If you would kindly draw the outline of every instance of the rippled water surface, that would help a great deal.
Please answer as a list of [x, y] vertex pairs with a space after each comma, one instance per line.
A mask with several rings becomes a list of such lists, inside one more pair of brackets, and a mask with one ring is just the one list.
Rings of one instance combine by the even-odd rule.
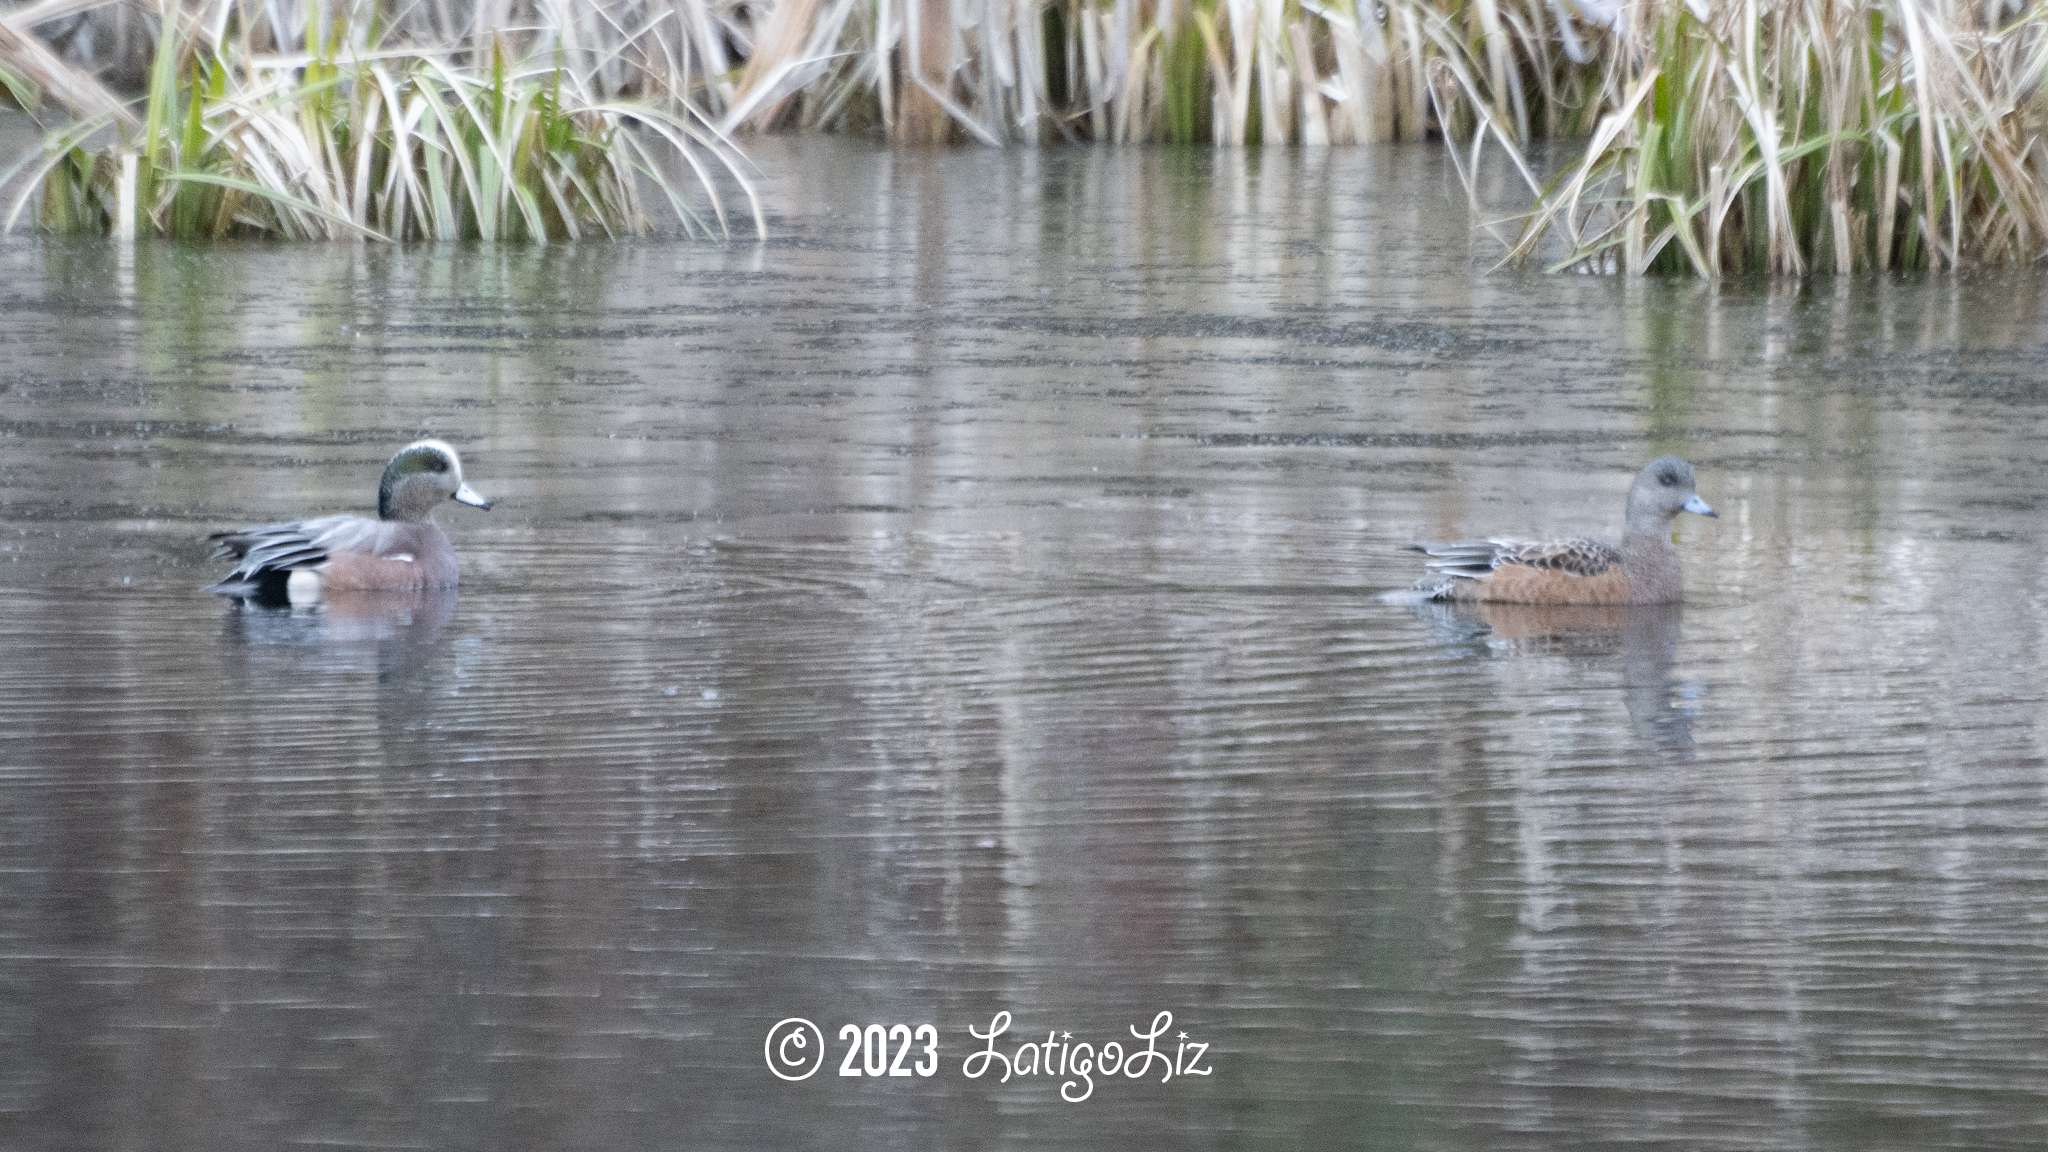
[[[532, 250], [0, 242], [0, 1147], [28, 1149], [1130, 1147], [1869, 1149], [2039, 1147], [2048, 1138], [2048, 752], [2043, 749], [2048, 412], [2039, 276], [1722, 288], [1485, 274], [1442, 154], [1428, 148], [1223, 155], [1165, 150], [888, 154], [833, 140], [760, 145], [775, 238], [720, 247], [656, 242]], [[208, 596], [210, 530], [371, 506], [384, 458], [422, 433], [452, 440], [495, 509], [439, 512], [464, 555], [460, 598], [351, 599], [273, 612]], [[1686, 455], [1721, 517], [1678, 522], [1688, 600], [1668, 611], [1452, 613], [1380, 602], [1420, 572], [1407, 540], [1505, 532], [1615, 533], [1631, 475], [1657, 452]], [[1080, 1045], [1134, 1040], [1164, 1010], [1182, 1076], [1095, 1077], [1089, 1100], [1062, 1101]], [[934, 1025], [936, 1074], [844, 1077], [842, 1025]], [[964, 1075], [973, 1037], [1008, 1012], [1001, 1053], [1054, 1049], [1070, 1074]], [[825, 1068], [801, 1083], [770, 1074], [768, 1030], [790, 1016], [824, 1030]]]

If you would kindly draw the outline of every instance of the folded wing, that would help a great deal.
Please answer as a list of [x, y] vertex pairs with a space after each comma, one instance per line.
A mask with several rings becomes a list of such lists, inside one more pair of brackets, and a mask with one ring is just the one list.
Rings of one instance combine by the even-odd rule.
[[266, 574], [319, 568], [336, 552], [346, 551], [382, 555], [392, 542], [395, 525], [354, 515], [337, 515], [315, 519], [250, 526], [208, 536], [216, 545], [216, 557], [234, 557], [239, 561], [234, 570], [215, 587], [219, 590], [232, 590], [233, 586], [255, 582]]
[[1458, 579], [1480, 579], [1500, 568], [1515, 565], [1559, 571], [1577, 576], [1596, 576], [1621, 564], [1620, 550], [1599, 541], [1586, 539], [1535, 542], [1504, 539], [1440, 543], [1420, 543], [1409, 546], [1429, 556], [1426, 566], [1430, 573], [1416, 588], [1436, 598], [1452, 598]]
[[1561, 571], [1580, 576], [1596, 576], [1620, 564], [1623, 557], [1618, 549], [1601, 541], [1586, 539], [1574, 539], [1561, 541], [1533, 542], [1494, 540], [1487, 542], [1495, 548], [1492, 568], [1513, 564]]

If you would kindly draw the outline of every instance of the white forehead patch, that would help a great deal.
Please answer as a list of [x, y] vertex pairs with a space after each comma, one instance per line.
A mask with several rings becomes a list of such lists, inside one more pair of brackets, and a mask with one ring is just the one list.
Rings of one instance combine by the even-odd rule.
[[410, 444], [400, 451], [400, 455], [418, 449], [429, 449], [444, 455], [450, 462], [453, 472], [459, 477], [461, 473], [461, 466], [459, 456], [455, 449], [446, 442], [436, 439], [423, 439]]

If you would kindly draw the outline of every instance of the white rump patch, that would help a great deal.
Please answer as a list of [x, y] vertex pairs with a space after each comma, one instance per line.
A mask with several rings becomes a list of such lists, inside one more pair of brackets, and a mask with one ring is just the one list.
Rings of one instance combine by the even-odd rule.
[[394, 553], [385, 558], [387, 559], [405, 562], [415, 562], [414, 556], [406, 553]]
[[1383, 592], [1376, 594], [1373, 598], [1381, 603], [1399, 605], [1414, 605], [1432, 602], [1443, 590], [1436, 588], [1421, 588], [1417, 587]]
[[287, 601], [295, 605], [314, 603], [320, 599], [321, 577], [317, 571], [301, 569], [291, 571], [286, 582]]

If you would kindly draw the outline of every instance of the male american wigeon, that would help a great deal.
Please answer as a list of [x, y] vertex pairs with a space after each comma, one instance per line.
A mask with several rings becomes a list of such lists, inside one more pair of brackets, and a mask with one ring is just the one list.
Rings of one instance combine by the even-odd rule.
[[1415, 587], [1430, 600], [1593, 606], [1660, 604], [1680, 600], [1683, 589], [1679, 557], [1671, 542], [1671, 523], [1681, 511], [1712, 517], [1717, 513], [1695, 492], [1694, 469], [1685, 460], [1666, 455], [1651, 461], [1634, 480], [1628, 495], [1625, 531], [1619, 547], [1588, 539], [1535, 542], [1502, 539], [1440, 544], [1414, 544], [1409, 547], [1428, 554], [1430, 575]]
[[464, 482], [460, 460], [453, 446], [430, 438], [405, 446], [390, 459], [380, 482], [377, 519], [347, 514], [252, 526], [208, 536], [218, 545], [217, 556], [238, 558], [238, 566], [211, 590], [229, 595], [306, 600], [318, 597], [320, 590], [397, 591], [455, 587], [460, 577], [456, 551], [443, 529], [428, 517], [438, 505], [449, 498], [486, 510], [491, 504]]

